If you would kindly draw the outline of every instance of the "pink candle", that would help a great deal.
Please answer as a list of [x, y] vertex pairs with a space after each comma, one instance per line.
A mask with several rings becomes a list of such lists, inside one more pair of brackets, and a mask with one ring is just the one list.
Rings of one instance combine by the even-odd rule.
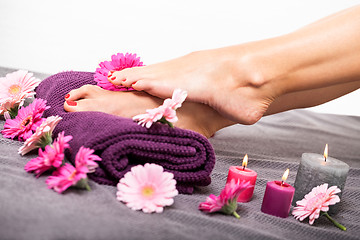
[[250, 169], [246, 168], [248, 156], [246, 154], [243, 160], [242, 167], [238, 166], [231, 166], [229, 169], [228, 175], [227, 182], [231, 182], [231, 179], [240, 180], [250, 181], [250, 183], [254, 186], [252, 187], [247, 189], [242, 192], [239, 196], [237, 201], [240, 202], [247, 202], [251, 200], [256, 182], [257, 174], [256, 172]]
[[296, 189], [286, 182], [285, 181], [289, 172], [289, 169], [287, 169], [284, 174], [282, 181], [275, 181], [267, 182], [266, 188], [262, 204], [261, 211], [268, 214], [284, 218], [288, 217], [291, 205], [292, 200], [294, 195], [295, 190]]

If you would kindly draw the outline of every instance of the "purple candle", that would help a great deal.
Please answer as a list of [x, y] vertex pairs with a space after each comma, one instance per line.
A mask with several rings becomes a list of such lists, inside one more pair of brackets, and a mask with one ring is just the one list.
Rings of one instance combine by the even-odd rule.
[[284, 218], [288, 217], [295, 190], [291, 185], [285, 182], [289, 173], [289, 169], [287, 169], [283, 176], [282, 181], [275, 181], [267, 182], [266, 188], [262, 204], [261, 211], [268, 214]]

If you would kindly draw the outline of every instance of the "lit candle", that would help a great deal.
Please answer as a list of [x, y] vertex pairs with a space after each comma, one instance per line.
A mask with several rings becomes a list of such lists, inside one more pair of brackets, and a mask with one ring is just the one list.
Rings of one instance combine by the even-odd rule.
[[238, 198], [238, 202], [246, 202], [250, 201], [253, 195], [255, 185], [257, 176], [256, 172], [248, 168], [247, 169], [248, 155], [246, 154], [243, 159], [242, 166], [231, 166], [229, 169], [228, 175], [227, 182], [231, 182], [231, 179], [240, 180], [250, 181], [251, 185], [253, 185], [253, 186], [247, 189], [242, 192], [241, 193]]
[[289, 168], [284, 173], [283, 178], [282, 176], [282, 181], [275, 181], [267, 182], [266, 188], [262, 204], [261, 211], [268, 214], [284, 218], [288, 217], [291, 206], [291, 204], [294, 194], [295, 188], [289, 184], [285, 182], [287, 178], [289, 173]]
[[[329, 187], [332, 186], [336, 186], [342, 190], [338, 195], [340, 197], [345, 185], [346, 180], [349, 169], [349, 165], [337, 159], [328, 156], [328, 145], [326, 144], [324, 152], [324, 155], [312, 153], [303, 153], [299, 167], [297, 173], [294, 185], [295, 189], [296, 189], [293, 201], [293, 205], [295, 206], [297, 201], [303, 199], [305, 195], [309, 193], [313, 188], [324, 183], [328, 183]], [[330, 212], [335, 214], [337, 205], [330, 206]]]

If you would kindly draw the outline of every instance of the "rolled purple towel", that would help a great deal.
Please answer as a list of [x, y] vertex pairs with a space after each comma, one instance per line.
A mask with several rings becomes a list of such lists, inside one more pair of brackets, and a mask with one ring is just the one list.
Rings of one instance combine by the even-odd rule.
[[210, 184], [211, 180], [210, 175], [215, 163], [215, 157], [213, 149], [209, 141], [202, 135], [192, 131], [176, 128], [172, 128], [163, 124], [155, 124], [149, 129], [140, 126], [131, 119], [116, 116], [100, 112], [66, 112], [63, 107], [64, 97], [70, 90], [78, 88], [86, 84], [96, 84], [93, 77], [94, 73], [86, 72], [62, 72], [43, 80], [36, 90], [36, 97], [44, 99], [51, 108], [45, 111], [44, 116], [58, 115], [63, 118], [52, 133], [55, 135], [64, 130], [66, 135], [72, 135], [73, 139], [69, 142], [71, 149], [66, 151], [66, 158], [74, 163], [76, 153], [81, 146], [94, 149], [96, 154], [103, 159], [95, 172], [89, 175], [91, 179], [101, 184], [116, 185], [118, 182], [131, 167], [140, 164], [145, 164], [146, 162], [155, 163], [163, 166], [165, 170], [174, 174], [179, 192], [191, 194], [195, 186], [205, 186]]

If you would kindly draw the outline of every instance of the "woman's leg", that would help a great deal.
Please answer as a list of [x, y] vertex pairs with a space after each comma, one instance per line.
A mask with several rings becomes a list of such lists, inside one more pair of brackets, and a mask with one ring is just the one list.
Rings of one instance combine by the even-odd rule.
[[[268, 110], [268, 108], [278, 97], [296, 92], [322, 88], [360, 80], [360, 5], [340, 12], [316, 22], [287, 35], [265, 40], [218, 49], [192, 53], [180, 58], [157, 64], [129, 69], [113, 73], [116, 77], [113, 83], [133, 87], [138, 90], [143, 90], [151, 94], [162, 98], [170, 97], [174, 88], [180, 88], [188, 91], [188, 100], [207, 104], [231, 120], [245, 124], [252, 124], [259, 120]], [[317, 105], [315, 102], [302, 105]], [[325, 97], [319, 101], [324, 102], [328, 98]]]

